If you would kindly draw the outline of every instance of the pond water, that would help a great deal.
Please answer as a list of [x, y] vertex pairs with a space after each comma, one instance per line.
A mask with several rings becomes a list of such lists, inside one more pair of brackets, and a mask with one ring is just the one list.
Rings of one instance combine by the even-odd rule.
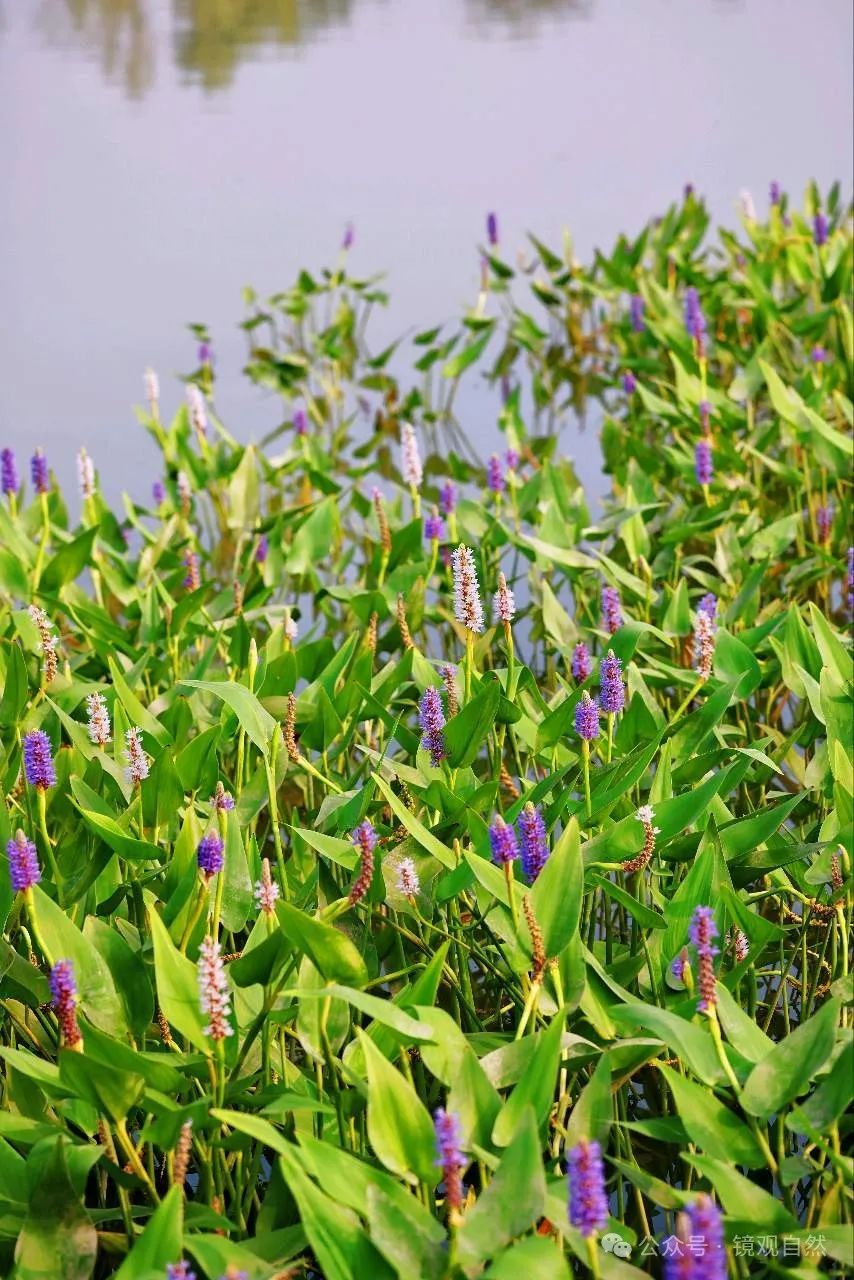
[[[474, 298], [485, 212], [498, 211], [505, 247], [520, 244], [528, 228], [553, 244], [570, 227], [579, 257], [659, 212], [691, 180], [719, 219], [731, 216], [744, 186], [764, 209], [769, 179], [798, 194], [809, 178], [852, 186], [851, 0], [805, 5], [799, 0], [693, 0], [322, 0], [0, 0], [0, 238], [4, 292], [1, 320], [0, 436], [25, 454], [41, 442], [65, 482], [80, 443], [95, 457], [108, 495], [128, 484], [138, 497], [148, 493], [152, 461], [130, 407], [142, 399], [141, 371], [149, 363], [160, 371], [165, 408], [177, 403], [181, 391], [169, 374], [194, 367], [195, 348], [185, 323], [205, 320], [214, 332], [220, 412], [237, 436], [258, 436], [277, 419], [277, 406], [242, 381], [241, 287], [252, 283], [263, 295], [287, 284], [302, 264], [315, 268], [334, 260], [346, 222], [355, 224], [354, 270], [386, 270], [393, 303], [377, 329], [377, 342], [451, 317]], [[462, 407], [470, 437], [485, 440], [495, 423], [495, 396], [473, 390]], [[568, 442], [586, 479], [597, 471], [593, 433]]]

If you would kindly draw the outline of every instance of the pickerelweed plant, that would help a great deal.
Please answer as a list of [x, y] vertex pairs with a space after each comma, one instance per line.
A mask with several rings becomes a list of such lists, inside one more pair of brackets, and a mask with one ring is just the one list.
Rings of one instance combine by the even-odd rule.
[[[18, 1276], [326, 1277], [337, 1280], [660, 1275], [843, 1274], [851, 1251], [852, 982], [849, 955], [852, 850], [851, 223], [837, 193], [810, 190], [800, 212], [778, 188], [764, 217], [745, 199], [743, 228], [707, 239], [707, 211], [694, 193], [588, 268], [533, 239], [521, 269], [506, 260], [491, 216], [475, 304], [458, 325], [430, 329], [378, 354], [369, 346], [370, 312], [386, 300], [379, 282], [350, 275], [351, 233], [335, 268], [263, 301], [247, 294], [248, 376], [281, 398], [282, 422], [261, 444], [239, 444], [218, 416], [210, 334], [196, 326], [200, 362], [177, 395], [147, 372], [140, 420], [159, 448], [159, 469], [115, 512], [104, 502], [94, 456], [78, 454], [79, 495], [59, 493], [45, 452], [3, 450], [0, 508], [0, 842], [9, 864], [0, 877], [0, 1060], [0, 1272]], [[597, 413], [608, 493], [593, 513], [559, 440], [571, 411]], [[497, 424], [461, 421], [462, 383], [477, 376], [498, 392]], [[498, 425], [481, 459], [471, 441]]]

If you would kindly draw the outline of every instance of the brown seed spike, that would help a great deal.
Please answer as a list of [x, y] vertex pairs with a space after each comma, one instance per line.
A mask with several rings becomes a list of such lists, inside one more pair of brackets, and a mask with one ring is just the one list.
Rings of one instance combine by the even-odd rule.
[[541, 982], [546, 963], [545, 947], [542, 931], [535, 917], [529, 896], [523, 899], [523, 911], [531, 937], [533, 958], [532, 973], [533, 981]]
[[376, 654], [377, 646], [378, 614], [375, 610], [370, 616], [365, 635], [365, 646], [372, 654]]
[[404, 650], [409, 650], [414, 648], [414, 642], [410, 632], [406, 615], [405, 602], [402, 594], [398, 594], [397, 601], [397, 619]]
[[459, 701], [456, 683], [456, 672], [454, 667], [450, 665], [446, 665], [441, 669], [441, 673], [446, 691], [449, 718], [458, 714], [459, 710]]
[[502, 787], [505, 791], [513, 800], [517, 800], [520, 796], [520, 792], [513, 779], [505, 763], [502, 761], [500, 769], [500, 782]]
[[297, 763], [300, 759], [300, 754], [295, 735], [296, 703], [296, 695], [291, 691], [288, 695], [286, 715], [282, 730], [283, 738], [290, 760]]

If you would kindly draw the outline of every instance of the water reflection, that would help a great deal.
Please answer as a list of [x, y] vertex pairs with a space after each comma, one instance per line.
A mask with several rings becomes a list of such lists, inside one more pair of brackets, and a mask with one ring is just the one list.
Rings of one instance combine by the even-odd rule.
[[[107, 80], [121, 84], [130, 98], [140, 98], [154, 85], [158, 59], [169, 58], [193, 82], [212, 92], [230, 86], [241, 64], [255, 60], [268, 49], [280, 52], [302, 48], [326, 33], [335, 31], [352, 22], [357, 0], [80, 0], [42, 0], [36, 24], [48, 44], [63, 50], [77, 46], [96, 57]], [[525, 38], [535, 35], [542, 20], [574, 13], [583, 15], [591, 9], [595, 0], [465, 0], [466, 29], [480, 36], [490, 31]]]

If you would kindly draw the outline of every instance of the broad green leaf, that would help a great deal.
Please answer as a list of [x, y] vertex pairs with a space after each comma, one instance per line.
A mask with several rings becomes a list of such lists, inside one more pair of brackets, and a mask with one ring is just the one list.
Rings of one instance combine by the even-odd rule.
[[205, 1034], [206, 1019], [200, 1008], [197, 969], [187, 957], [179, 952], [151, 902], [148, 907], [148, 920], [153, 942], [158, 1003], [168, 1022], [197, 1048], [207, 1053], [212, 1052], [212, 1042]]
[[412, 1086], [379, 1051], [367, 1035], [360, 1031], [359, 1037], [364, 1051], [368, 1082], [367, 1130], [372, 1149], [386, 1168], [414, 1185], [419, 1180], [432, 1186], [438, 1179], [435, 1163], [435, 1141], [433, 1124], [429, 1114]]
[[814, 1015], [796, 1028], [773, 1048], [754, 1068], [747, 1080], [741, 1095], [741, 1104], [744, 1110], [762, 1120], [767, 1120], [808, 1088], [810, 1081], [831, 1054], [835, 1041], [840, 1005], [839, 1000], [831, 999]]
[[463, 1267], [471, 1267], [493, 1257], [513, 1239], [534, 1227], [544, 1213], [546, 1184], [542, 1161], [537, 1119], [531, 1105], [520, 1110], [516, 1129], [488, 1185], [475, 1204], [466, 1214], [458, 1236], [459, 1257]]
[[572, 817], [531, 889], [531, 904], [537, 922], [542, 930], [546, 954], [549, 958], [559, 956], [578, 928], [584, 884], [584, 875], [578, 822]]
[[31, 1189], [27, 1215], [16, 1244], [16, 1280], [87, 1280], [92, 1275], [98, 1249], [97, 1232], [70, 1179], [66, 1155], [69, 1145], [65, 1136], [56, 1136], [50, 1158], [42, 1168], [40, 1177]]
[[255, 695], [247, 687], [232, 681], [210, 681], [190, 679], [182, 679], [178, 686], [179, 692], [185, 688], [197, 689], [203, 692], [211, 694], [222, 700], [236, 715], [240, 724], [253, 744], [264, 754], [268, 754], [274, 732], [278, 731], [275, 720], [262, 706]]
[[339, 982], [346, 986], [359, 987], [364, 986], [368, 979], [366, 964], [351, 940], [340, 930], [322, 920], [299, 911], [288, 903], [279, 901], [276, 907], [278, 919], [287, 939], [312, 961], [321, 974], [330, 982]]
[[151, 1280], [152, 1274], [164, 1275], [167, 1265], [181, 1259], [183, 1244], [183, 1220], [184, 1198], [182, 1188], [172, 1187], [157, 1207], [144, 1228], [141, 1235], [116, 1272], [116, 1280]]
[[372, 777], [376, 785], [399, 820], [418, 843], [438, 860], [446, 868], [453, 869], [457, 864], [450, 850], [437, 839], [423, 824], [399, 799], [378, 773], [374, 773]]
[[34, 906], [41, 934], [48, 950], [51, 966], [60, 960], [69, 960], [72, 964], [79, 996], [79, 1007], [90, 1022], [104, 1030], [125, 1032], [127, 1028], [124, 1007], [117, 993], [114, 981], [108, 965], [95, 946], [74, 924], [66, 913], [37, 885], [32, 888]]
[[497, 1146], [506, 1146], [512, 1141], [527, 1109], [532, 1106], [539, 1126], [544, 1124], [549, 1112], [554, 1095], [560, 1057], [563, 1017], [558, 1013], [540, 1037], [529, 1067], [510, 1095], [495, 1122], [492, 1137]]
[[692, 1141], [704, 1152], [714, 1158], [757, 1169], [764, 1164], [764, 1156], [753, 1134], [728, 1107], [718, 1100], [709, 1088], [699, 1085], [660, 1062], [657, 1066], [672, 1093], [678, 1114]]

